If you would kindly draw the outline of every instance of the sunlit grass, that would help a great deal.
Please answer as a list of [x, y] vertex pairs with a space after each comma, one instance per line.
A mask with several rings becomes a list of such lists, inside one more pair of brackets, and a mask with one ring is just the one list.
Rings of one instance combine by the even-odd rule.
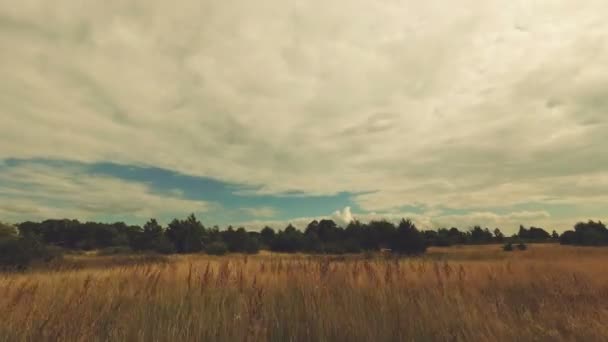
[[562, 340], [600, 341], [608, 338], [608, 327], [604, 324], [608, 318], [608, 249], [564, 247], [555, 245], [536, 245], [524, 252], [503, 253], [499, 245], [429, 250], [427, 257], [412, 259], [396, 259], [379, 256], [368, 260], [362, 256], [320, 257], [298, 255], [271, 255], [215, 257], [203, 256], [174, 256], [166, 258], [102, 257], [91, 256], [67, 257], [60, 269], [32, 271], [24, 274], [0, 274], [0, 341], [42, 341], [47, 340], [102, 341], [248, 341], [266, 340], [279, 341], [434, 341], [501, 341]]

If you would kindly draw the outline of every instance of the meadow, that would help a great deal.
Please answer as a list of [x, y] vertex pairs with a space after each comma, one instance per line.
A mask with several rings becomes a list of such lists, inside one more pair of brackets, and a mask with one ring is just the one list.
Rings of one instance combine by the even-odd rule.
[[537, 244], [524, 251], [504, 252], [499, 245], [430, 248], [424, 256], [412, 258], [398, 258], [380, 254], [337, 256], [320, 256], [261, 253], [257, 255], [234, 255], [218, 257], [205, 255], [127, 256], [69, 255], [52, 265], [19, 273], [0, 273], [0, 341], [491, 341], [605, 341], [608, 337], [608, 248], [562, 246], [555, 244]]

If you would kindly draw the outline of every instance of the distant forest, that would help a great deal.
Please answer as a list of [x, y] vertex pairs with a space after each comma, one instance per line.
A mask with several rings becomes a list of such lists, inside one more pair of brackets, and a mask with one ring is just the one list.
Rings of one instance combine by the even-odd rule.
[[472, 244], [558, 242], [571, 245], [608, 245], [608, 230], [600, 220], [577, 223], [573, 229], [560, 234], [536, 227], [527, 228], [520, 226], [518, 233], [507, 238], [498, 228], [492, 230], [478, 226], [464, 231], [454, 227], [420, 231], [411, 220], [404, 219], [398, 224], [383, 220], [367, 222], [353, 221], [344, 228], [329, 219], [311, 221], [304, 230], [299, 230], [290, 224], [286, 228], [276, 231], [269, 226], [259, 231], [248, 231], [243, 228], [229, 227], [223, 231], [217, 226], [206, 228], [193, 214], [184, 219], [174, 219], [164, 228], [153, 218], [142, 227], [121, 222], [110, 224], [94, 222], [83, 223], [76, 220], [48, 220], [41, 222], [24, 222], [14, 226], [0, 225], [0, 265], [3, 258], [13, 259], [22, 253], [25, 261], [29, 255], [45, 254], [42, 250], [48, 246], [62, 250], [99, 250], [108, 254], [127, 252], [154, 252], [163, 254], [204, 252], [215, 255], [230, 253], [256, 253], [262, 249], [278, 252], [290, 253], [339, 254], [382, 250], [397, 254], [415, 255], [424, 253], [428, 247]]

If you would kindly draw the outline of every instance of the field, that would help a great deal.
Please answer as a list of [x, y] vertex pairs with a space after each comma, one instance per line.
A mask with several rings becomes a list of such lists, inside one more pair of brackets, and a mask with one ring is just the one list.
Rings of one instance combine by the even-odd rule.
[[51, 269], [39, 269], [20, 274], [0, 274], [0, 341], [369, 341], [606, 341], [608, 335], [608, 249], [534, 245], [527, 251], [503, 252], [498, 245], [473, 247], [431, 248], [424, 257], [399, 259], [380, 255], [357, 255], [341, 257], [269, 254], [217, 257], [201, 255], [161, 257], [131, 256], [69, 256]]

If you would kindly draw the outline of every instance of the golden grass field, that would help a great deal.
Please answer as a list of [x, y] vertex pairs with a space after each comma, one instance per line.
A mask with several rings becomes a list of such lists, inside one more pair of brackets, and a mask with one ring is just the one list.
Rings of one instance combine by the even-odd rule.
[[201, 255], [161, 257], [95, 256], [68, 256], [51, 270], [40, 269], [21, 274], [0, 274], [0, 341], [608, 341], [608, 249], [568, 247], [556, 245], [532, 245], [528, 251], [503, 252], [500, 245], [475, 247], [431, 248], [425, 257], [396, 259], [383, 256], [367, 257], [359, 256], [333, 257], [269, 254], [217, 257]]

